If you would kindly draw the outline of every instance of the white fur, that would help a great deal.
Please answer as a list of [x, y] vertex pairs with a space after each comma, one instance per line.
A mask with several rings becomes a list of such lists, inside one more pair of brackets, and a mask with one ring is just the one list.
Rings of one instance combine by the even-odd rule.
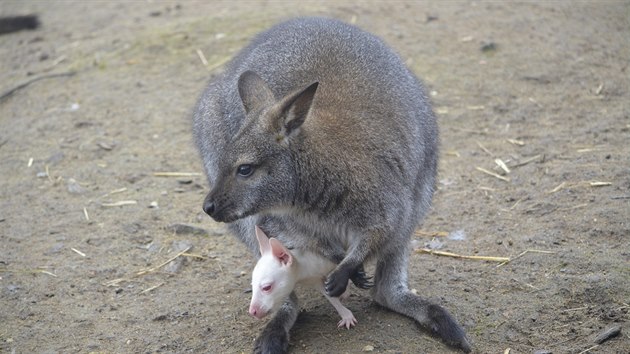
[[327, 296], [324, 287], [324, 281], [327, 274], [335, 268], [335, 264], [313, 252], [296, 250], [290, 251], [283, 246], [279, 241], [268, 239], [260, 229], [256, 227], [257, 236], [261, 252], [261, 256], [252, 272], [252, 299], [250, 304], [249, 313], [253, 316], [260, 319], [267, 315], [276, 311], [294, 289], [297, 284], [310, 286], [319, 289], [335, 308], [341, 317], [338, 327], [344, 327], [349, 328], [355, 325], [357, 321], [350, 310], [341, 304], [340, 298], [348, 297], [348, 290], [339, 298], [334, 298]]

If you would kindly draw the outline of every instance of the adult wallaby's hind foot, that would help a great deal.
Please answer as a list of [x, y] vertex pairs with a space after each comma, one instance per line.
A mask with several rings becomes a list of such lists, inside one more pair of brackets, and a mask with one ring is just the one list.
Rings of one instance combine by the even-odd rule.
[[[377, 303], [394, 311], [414, 319], [433, 334], [441, 338], [446, 343], [467, 353], [471, 351], [471, 343], [463, 329], [450, 314], [447, 310], [442, 307], [414, 294], [409, 290], [406, 282], [407, 272], [406, 266], [408, 253], [404, 252], [399, 254], [392, 254], [384, 259], [377, 262], [375, 277], [376, 283], [373, 289], [373, 297]], [[387, 278], [386, 274], [394, 275]], [[385, 255], [388, 252], [384, 250]]]
[[448, 312], [442, 307], [436, 304], [431, 303], [407, 290], [385, 301], [381, 301], [377, 300], [380, 304], [395, 311], [413, 318], [417, 320], [419, 324], [428, 329], [434, 335], [441, 338], [444, 342], [467, 353], [471, 352], [471, 344], [462, 328]]

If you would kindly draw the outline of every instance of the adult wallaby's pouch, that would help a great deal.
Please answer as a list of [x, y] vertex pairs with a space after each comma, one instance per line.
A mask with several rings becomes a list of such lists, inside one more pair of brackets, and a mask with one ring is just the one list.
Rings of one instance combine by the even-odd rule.
[[[329, 275], [326, 286], [331, 296], [342, 294], [350, 278], [361, 287], [370, 285], [361, 268], [365, 261], [376, 260], [372, 293], [377, 303], [415, 319], [454, 346], [470, 352], [470, 344], [462, 329], [446, 310], [412, 293], [407, 286], [408, 247], [411, 235], [430, 208], [437, 170], [438, 132], [436, 120], [423, 86], [398, 56], [379, 38], [358, 28], [336, 20], [321, 18], [300, 18], [279, 24], [256, 36], [228, 65], [224, 72], [211, 82], [199, 100], [194, 116], [194, 134], [207, 174], [210, 190], [203, 204], [204, 210], [217, 221], [228, 223], [236, 235], [256, 253], [258, 244], [251, 232], [256, 224], [290, 248], [304, 248], [320, 254], [339, 265]], [[290, 297], [255, 342], [260, 351], [285, 351], [288, 344], [288, 332], [297, 317], [296, 297]], [[339, 252], [330, 245], [347, 250], [339, 263]]]

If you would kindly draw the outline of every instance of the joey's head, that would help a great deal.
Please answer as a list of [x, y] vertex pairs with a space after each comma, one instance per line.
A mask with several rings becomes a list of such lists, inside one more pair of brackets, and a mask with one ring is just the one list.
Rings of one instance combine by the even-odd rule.
[[252, 297], [249, 309], [249, 314], [256, 318], [260, 319], [271, 313], [275, 312], [294, 289], [296, 282], [296, 272], [293, 261], [293, 257], [289, 250], [276, 239], [274, 238], [269, 239], [260, 228], [256, 227], [256, 234], [259, 244], [261, 256], [254, 269], [252, 276]]
[[214, 219], [221, 222], [231, 222], [255, 214], [289, 206], [294, 199], [297, 179], [294, 161], [297, 152], [293, 151], [295, 141], [300, 138], [301, 127], [309, 114], [318, 86], [317, 82], [296, 90], [278, 100], [262, 78], [250, 71], [246, 71], [239, 77], [238, 90], [246, 117], [240, 129], [227, 145], [219, 161], [219, 172], [214, 180], [210, 181], [211, 189], [204, 201], [203, 210]]

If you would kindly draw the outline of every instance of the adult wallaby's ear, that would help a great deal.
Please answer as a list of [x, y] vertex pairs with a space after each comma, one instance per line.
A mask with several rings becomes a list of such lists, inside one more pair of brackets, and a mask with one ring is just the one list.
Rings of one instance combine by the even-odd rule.
[[258, 241], [259, 245], [259, 249], [262, 256], [263, 255], [271, 251], [270, 241], [267, 235], [256, 225], [255, 228], [256, 237]]
[[296, 132], [298, 129], [304, 122], [312, 106], [319, 83], [315, 82], [302, 89], [294, 91], [283, 98], [278, 102], [278, 107], [280, 112], [279, 123], [280, 133], [286, 137], [287, 137]]
[[292, 265], [292, 256], [288, 249], [278, 240], [274, 238], [269, 239], [269, 244], [271, 248], [273, 255], [284, 265]]
[[258, 109], [266, 105], [270, 105], [275, 102], [275, 98], [268, 86], [260, 76], [254, 72], [249, 70], [242, 73], [238, 81], [238, 91], [246, 113], [248, 113], [253, 110]]

